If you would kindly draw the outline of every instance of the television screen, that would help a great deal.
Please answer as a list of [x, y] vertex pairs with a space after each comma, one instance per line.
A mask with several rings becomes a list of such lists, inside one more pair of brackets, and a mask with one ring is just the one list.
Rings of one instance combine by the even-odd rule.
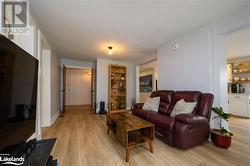
[[36, 112], [37, 90], [38, 64], [38, 60], [8, 39], [2, 35], [0, 35], [0, 152], [8, 146], [22, 142], [27, 140], [35, 132], [36, 120]]

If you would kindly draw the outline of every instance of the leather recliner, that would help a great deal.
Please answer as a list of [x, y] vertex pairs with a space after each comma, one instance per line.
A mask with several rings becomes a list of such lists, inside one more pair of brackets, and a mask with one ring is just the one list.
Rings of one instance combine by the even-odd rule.
[[[150, 97], [160, 97], [160, 103], [158, 112], [148, 111], [142, 109], [144, 103], [139, 103], [135, 104], [133, 109], [132, 114], [137, 116], [154, 124], [156, 136], [171, 146], [175, 146], [182, 149], [187, 149], [197, 145], [201, 144], [207, 140], [209, 136], [210, 130], [209, 122], [210, 118], [211, 110], [214, 98], [212, 94], [206, 93], [202, 93], [198, 91], [180, 91], [164, 90], [160, 90], [152, 93]], [[169, 117], [176, 103], [183, 98], [187, 102], [198, 102], [192, 114], [181, 114], [174, 117]]]

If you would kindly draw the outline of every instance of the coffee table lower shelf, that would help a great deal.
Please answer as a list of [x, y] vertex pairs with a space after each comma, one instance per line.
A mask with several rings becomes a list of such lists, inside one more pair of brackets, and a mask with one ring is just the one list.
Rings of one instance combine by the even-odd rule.
[[107, 114], [107, 127], [108, 125], [107, 134], [109, 134], [111, 129], [117, 139], [126, 149], [126, 155], [125, 159], [127, 163], [129, 160], [130, 153], [130, 149], [136, 146], [148, 143], [149, 147], [151, 153], [153, 153], [153, 147], [154, 133], [155, 133], [154, 129], [154, 125], [149, 122], [148, 122], [133, 115], [128, 113], [117, 113], [113, 114]]

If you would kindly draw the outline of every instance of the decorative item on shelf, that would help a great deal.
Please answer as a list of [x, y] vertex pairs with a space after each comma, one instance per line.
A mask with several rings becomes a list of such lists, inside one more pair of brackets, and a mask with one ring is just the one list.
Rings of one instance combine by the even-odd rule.
[[240, 81], [246, 81], [246, 78], [240, 78]]
[[126, 103], [122, 102], [120, 102], [119, 105], [119, 109], [126, 109]]
[[114, 73], [119, 73], [119, 68], [115, 68], [114, 71]]
[[111, 101], [111, 109], [113, 109], [114, 105]]
[[113, 95], [117, 95], [118, 94], [117, 90], [113, 90]]
[[234, 81], [239, 81], [241, 79], [238, 77], [234, 77]]
[[240, 73], [244, 72], [244, 70], [245, 69], [241, 68], [239, 70]]
[[231, 146], [231, 141], [233, 134], [227, 130], [223, 127], [222, 126], [222, 122], [223, 120], [228, 121], [228, 120], [230, 116], [229, 114], [225, 113], [221, 107], [220, 108], [216, 107], [214, 107], [213, 106], [212, 111], [218, 115], [212, 118], [213, 119], [219, 118], [219, 129], [211, 129], [211, 138], [214, 144], [215, 145], [219, 147], [227, 149], [228, 148]]
[[238, 72], [239, 64], [235, 63], [233, 65], [233, 72], [236, 73]]
[[244, 67], [243, 72], [250, 72], [249, 69], [245, 68]]
[[125, 75], [121, 75], [121, 80], [125, 80]]
[[250, 81], [250, 77], [248, 77], [247, 80]]

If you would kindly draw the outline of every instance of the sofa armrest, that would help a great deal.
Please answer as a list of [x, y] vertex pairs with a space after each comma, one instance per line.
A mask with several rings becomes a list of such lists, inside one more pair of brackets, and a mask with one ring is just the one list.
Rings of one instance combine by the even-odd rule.
[[133, 106], [133, 108], [138, 109], [142, 109], [144, 103], [135, 103]]
[[180, 122], [194, 126], [194, 125], [207, 124], [208, 124], [208, 119], [205, 118], [205, 117], [192, 114], [178, 114], [180, 115], [176, 115], [175, 118], [176, 121], [180, 121]]

